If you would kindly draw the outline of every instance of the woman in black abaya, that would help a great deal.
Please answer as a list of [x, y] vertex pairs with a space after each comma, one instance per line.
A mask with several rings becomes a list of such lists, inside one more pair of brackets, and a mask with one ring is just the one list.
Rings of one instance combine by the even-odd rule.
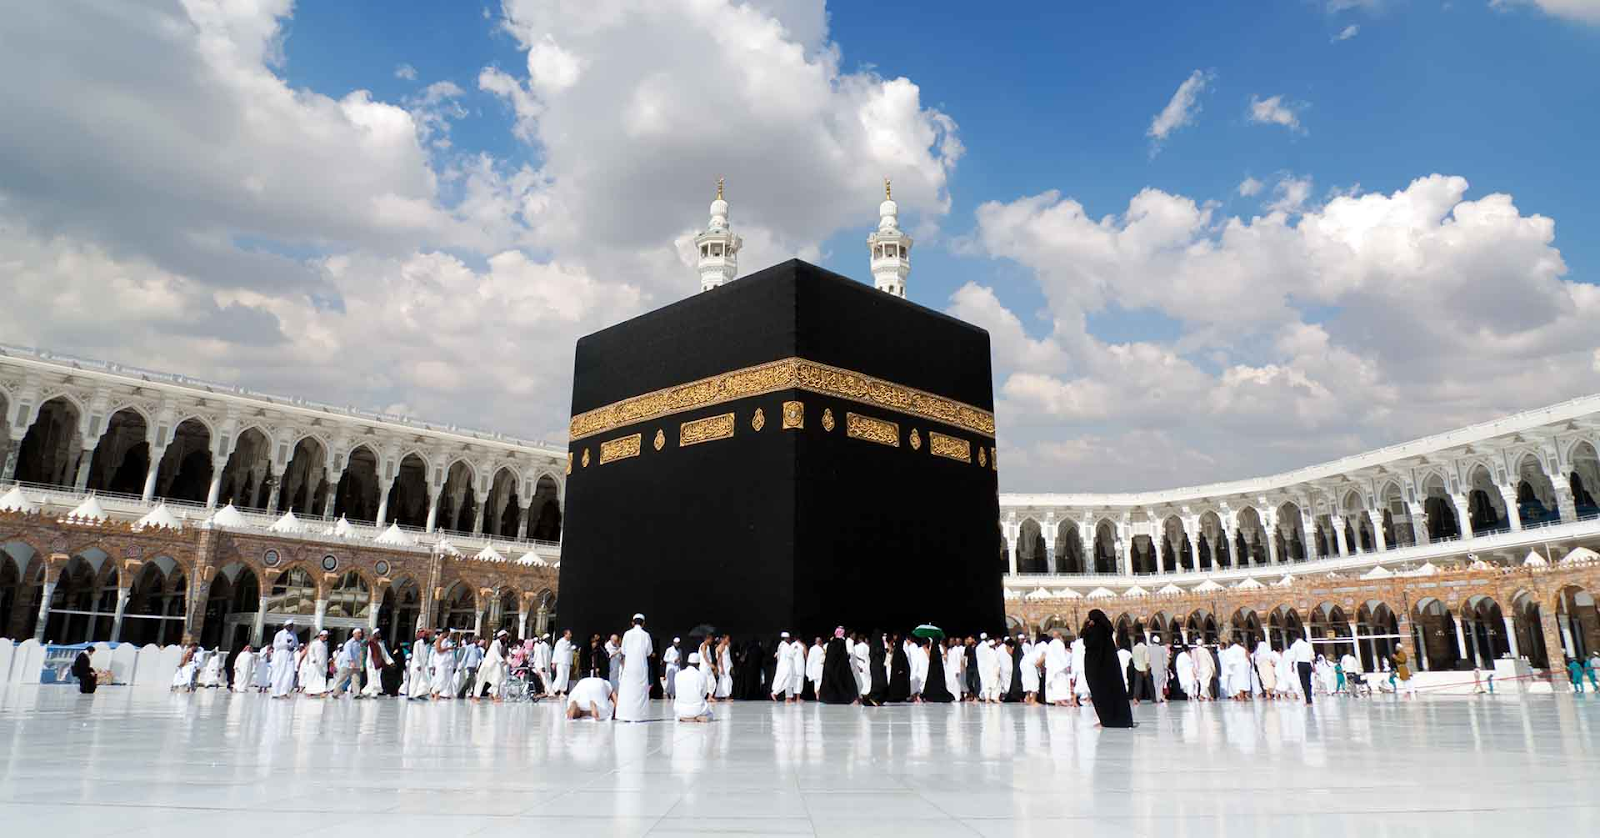
[[1022, 653], [1021, 644], [1008, 637], [1005, 641], [1005, 648], [1012, 660], [1011, 681], [1006, 690], [1002, 695], [1002, 701], [1009, 703], [1017, 703], [1022, 702], [1025, 696], [1022, 685]]
[[737, 656], [733, 668], [733, 687], [732, 698], [739, 700], [757, 700], [769, 697], [763, 694], [762, 667], [766, 656], [764, 650], [758, 640], [752, 638], [746, 642]]
[[929, 660], [928, 673], [921, 696], [923, 701], [929, 703], [950, 703], [955, 700], [948, 688], [945, 677], [945, 651], [935, 639], [930, 638], [926, 641]]
[[902, 703], [910, 700], [910, 667], [902, 639], [897, 635], [892, 635], [890, 643], [891, 653], [887, 700], [892, 703]]
[[1085, 675], [1100, 725], [1105, 728], [1131, 728], [1135, 726], [1125, 688], [1115, 641], [1115, 631], [1105, 614], [1099, 608], [1091, 611], [1081, 631], [1081, 636], [1085, 643]]
[[864, 698], [863, 703], [869, 706], [880, 706], [888, 700], [889, 688], [889, 679], [886, 670], [886, 659], [885, 636], [878, 633], [873, 640], [868, 641], [871, 645], [869, 652], [869, 670], [871, 689], [868, 695]]
[[965, 649], [965, 655], [966, 663], [965, 668], [966, 690], [966, 701], [977, 701], [981, 693], [981, 676], [976, 651], [976, 642], [969, 636]]
[[825, 704], [858, 704], [860, 699], [850, 656], [846, 649], [844, 628], [837, 628], [833, 638], [829, 640], [825, 652], [822, 678], [817, 698]]

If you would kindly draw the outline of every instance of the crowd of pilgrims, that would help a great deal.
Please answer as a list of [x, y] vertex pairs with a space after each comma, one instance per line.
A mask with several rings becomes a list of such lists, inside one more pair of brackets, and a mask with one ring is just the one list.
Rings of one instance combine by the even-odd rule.
[[[835, 629], [831, 638], [816, 637], [809, 643], [784, 631], [774, 642], [717, 634], [673, 640], [658, 656], [638, 614], [628, 632], [576, 642], [571, 631], [516, 641], [503, 630], [488, 638], [451, 630], [418, 630], [413, 642], [390, 649], [378, 631], [356, 631], [331, 649], [325, 629], [303, 645], [290, 621], [259, 654], [248, 645], [231, 658], [193, 646], [186, 649], [172, 683], [174, 691], [216, 686], [271, 694], [274, 698], [399, 696], [415, 700], [503, 699], [512, 683], [519, 697], [564, 699], [570, 717], [637, 718], [652, 691], [673, 702], [674, 715], [684, 721], [706, 721], [714, 703], [733, 700], [808, 701], [871, 707], [897, 703], [1010, 702], [1068, 707], [1093, 706], [1102, 727], [1134, 727], [1130, 707], [1143, 701], [1294, 698], [1310, 702], [1312, 695], [1345, 692], [1359, 677], [1359, 663], [1351, 654], [1334, 661], [1315, 654], [1303, 638], [1281, 653], [1262, 642], [1253, 651], [1226, 639], [1214, 650], [1204, 644], [1164, 644], [1158, 635], [1121, 649], [1106, 615], [1095, 609], [1071, 641], [1059, 630], [1031, 635], [948, 637]], [[1403, 652], [1397, 652], [1396, 668], [1407, 678]], [[624, 714], [620, 701], [634, 706]]]

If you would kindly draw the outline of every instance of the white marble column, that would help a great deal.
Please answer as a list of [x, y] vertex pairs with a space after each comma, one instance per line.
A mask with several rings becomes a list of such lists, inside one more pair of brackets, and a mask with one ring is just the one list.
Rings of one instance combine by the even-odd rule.
[[327, 600], [319, 597], [315, 602], [315, 612], [313, 624], [313, 633], [320, 632], [324, 627], [324, 623], [327, 606]]
[[219, 501], [221, 489], [227, 462], [227, 457], [220, 458], [212, 457], [212, 473], [208, 488], [206, 503], [206, 509], [215, 508]]
[[425, 526], [425, 532], [430, 533], [434, 532], [436, 528], [439, 505], [442, 498], [442, 488], [430, 488], [429, 493], [430, 497], [429, 510]]
[[1469, 657], [1467, 649], [1466, 636], [1463, 623], [1459, 616], [1451, 614], [1455, 626], [1458, 645], [1458, 652], [1460, 659], [1470, 663], [1475, 657]]
[[517, 540], [525, 540], [527, 537], [531, 507], [531, 499], [529, 505], [519, 505], [518, 521], [519, 520], [516, 536]]
[[1517, 636], [1513, 617], [1503, 615], [1503, 620], [1507, 639], [1508, 649], [1513, 660], [1520, 657], [1518, 646]]
[[254, 617], [252, 628], [253, 645], [257, 650], [261, 649], [264, 642], [265, 617], [267, 612], [268, 600], [267, 596], [260, 596], [258, 603], [258, 610]]
[[323, 517], [330, 520], [334, 519], [334, 514], [337, 502], [338, 486], [343, 474], [343, 469], [329, 470], [329, 490], [326, 497], [323, 513]]
[[1516, 488], [1512, 486], [1500, 485], [1498, 488], [1506, 508], [1506, 515], [1507, 521], [1512, 531], [1518, 531], [1523, 528], [1517, 498]]
[[1336, 544], [1339, 556], [1343, 557], [1351, 555], [1350, 546], [1347, 542], [1345, 531], [1345, 522], [1342, 516], [1334, 515], [1330, 517], [1330, 522], [1334, 531]]
[[36, 626], [34, 634], [34, 639], [42, 644], [45, 640], [45, 636], [52, 597], [57, 584], [55, 581], [45, 581], [41, 588], [41, 597], [38, 607]]
[[149, 466], [142, 489], [141, 498], [144, 502], [150, 502], [154, 496], [161, 462], [165, 449], [152, 446]]
[[1366, 516], [1374, 534], [1374, 543], [1377, 552], [1383, 552], [1388, 549], [1387, 540], [1384, 534], [1382, 512], [1377, 510], [1366, 510]]
[[1450, 495], [1456, 511], [1461, 539], [1464, 539], [1475, 537], [1471, 520], [1470, 507], [1466, 495], [1461, 493]]
[[1430, 544], [1427, 523], [1427, 518], [1424, 503], [1408, 503], [1413, 534], [1413, 544], [1420, 546]]
[[110, 637], [110, 642], [120, 642], [120, 634], [123, 625], [126, 605], [131, 595], [131, 588], [119, 588]]

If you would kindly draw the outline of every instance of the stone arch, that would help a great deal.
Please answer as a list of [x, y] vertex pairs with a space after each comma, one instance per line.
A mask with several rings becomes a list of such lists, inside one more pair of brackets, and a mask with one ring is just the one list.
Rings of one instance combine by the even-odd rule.
[[1462, 660], [1455, 621], [1447, 605], [1436, 597], [1424, 597], [1413, 606], [1413, 640], [1419, 651], [1421, 668], [1427, 671], [1447, 671], [1459, 668]]
[[461, 579], [450, 586], [440, 600], [436, 628], [470, 631], [474, 630], [478, 618], [477, 595], [472, 585]]
[[175, 426], [171, 442], [167, 446], [158, 467], [155, 491], [156, 496], [194, 503], [204, 502], [207, 498], [213, 470], [212, 447], [212, 429], [202, 417], [192, 416], [182, 420]]
[[1183, 527], [1181, 519], [1176, 515], [1169, 515], [1161, 522], [1161, 567], [1164, 572], [1190, 571], [1195, 570], [1193, 548]]
[[510, 465], [502, 465], [495, 471], [486, 501], [487, 512], [483, 532], [488, 535], [509, 538], [516, 537], [521, 511], [521, 500], [518, 495], [518, 488], [521, 484], [520, 478]]
[[309, 567], [298, 563], [285, 568], [272, 579], [268, 595], [265, 622], [270, 625], [281, 625], [286, 618], [296, 618], [297, 628], [303, 628], [310, 625], [309, 619], [315, 616], [316, 602], [322, 595], [321, 585], [317, 574]]
[[446, 478], [442, 491], [438, 521], [440, 528], [462, 532], [473, 532], [479, 501], [476, 495], [476, 473], [472, 464], [467, 459], [457, 458], [447, 467]]
[[1019, 526], [1017, 540], [1017, 560], [1018, 572], [1022, 574], [1040, 574], [1048, 572], [1047, 561], [1047, 551], [1040, 524], [1031, 517], [1026, 517]]
[[1405, 502], [1405, 496], [1398, 481], [1390, 480], [1378, 487], [1378, 501], [1383, 511], [1384, 532], [1385, 542], [1392, 547], [1412, 546], [1418, 544], [1409, 505]]
[[1353, 651], [1352, 631], [1348, 614], [1342, 606], [1325, 600], [1313, 608], [1310, 615], [1310, 625], [1313, 645], [1318, 654], [1327, 656], [1332, 660], [1336, 660], [1347, 652]]
[[374, 449], [364, 443], [354, 447], [347, 456], [345, 466], [335, 490], [334, 516], [341, 516], [353, 521], [376, 522], [380, 498], [380, 490], [378, 474], [379, 457]]
[[1516, 592], [1511, 598], [1516, 647], [1520, 656], [1526, 658], [1531, 666], [1537, 668], [1548, 668], [1550, 664], [1548, 651], [1543, 632], [1543, 607], [1533, 592], [1524, 589]]
[[529, 503], [527, 534], [529, 538], [540, 541], [559, 543], [561, 539], [563, 511], [561, 505], [560, 490], [558, 479], [545, 472], [535, 482], [534, 493]]
[[1152, 575], [1158, 573], [1159, 559], [1154, 538], [1148, 535], [1134, 535], [1130, 546], [1131, 560], [1133, 573], [1137, 575]]
[[1219, 638], [1218, 624], [1214, 616], [1207, 610], [1202, 608], [1192, 611], [1184, 621], [1184, 628], [1191, 644], [1215, 645]]
[[1600, 515], [1600, 454], [1592, 443], [1586, 440], [1581, 440], [1572, 445], [1568, 456], [1571, 469], [1567, 477], [1568, 486], [1572, 493], [1578, 517], [1585, 518]]
[[293, 511], [299, 515], [307, 517], [320, 514], [322, 510], [316, 507], [316, 501], [324, 476], [328, 455], [327, 445], [319, 436], [307, 433], [301, 436], [294, 444], [291, 456], [280, 478], [280, 489], [275, 512]]
[[1200, 559], [1202, 568], [1217, 567], [1226, 568], [1232, 565], [1230, 546], [1223, 527], [1221, 517], [1217, 511], [1208, 509], [1200, 515], [1200, 537], [1202, 544], [1199, 548], [1201, 554]]
[[48, 399], [38, 407], [34, 418], [18, 447], [17, 461], [13, 475], [16, 481], [52, 485], [68, 485], [75, 477], [73, 470], [82, 442], [79, 427], [84, 408], [73, 395], [63, 393]]
[[1270, 645], [1280, 651], [1287, 649], [1295, 640], [1304, 637], [1305, 627], [1302, 617], [1295, 608], [1287, 605], [1280, 605], [1269, 612], [1266, 630], [1267, 639]]
[[1600, 612], [1597, 608], [1596, 600], [1592, 592], [1578, 585], [1567, 585], [1557, 593], [1555, 612], [1557, 627], [1563, 646], [1563, 655], [1568, 658], [1586, 658], [1600, 650]]
[[252, 425], [240, 431], [235, 437], [235, 446], [224, 467], [219, 503], [248, 508], [262, 508], [271, 489], [267, 482], [271, 476], [271, 436], [259, 426]]
[[1359, 636], [1357, 654], [1364, 672], [1377, 672], [1380, 668], [1379, 662], [1390, 659], [1398, 645], [1398, 639], [1392, 636], [1398, 634], [1398, 615], [1385, 603], [1374, 599], [1359, 604], [1356, 617]]
[[1119, 572], [1116, 545], [1116, 527], [1109, 519], [1102, 518], [1095, 525], [1093, 542], [1094, 572], [1098, 574], [1114, 574]]
[[1506, 634], [1506, 619], [1500, 605], [1493, 597], [1485, 594], [1476, 594], [1465, 598], [1458, 609], [1467, 649], [1468, 660], [1487, 669], [1492, 669], [1495, 660], [1509, 653], [1509, 639]]
[[517, 589], [508, 586], [500, 589], [496, 594], [499, 609], [499, 620], [498, 624], [489, 628], [496, 630], [505, 630], [515, 637], [520, 637], [519, 628], [519, 619], [521, 615], [521, 595]]
[[1078, 529], [1078, 522], [1071, 520], [1065, 520], [1057, 524], [1055, 536], [1055, 566], [1052, 571], [1059, 574], [1081, 574], [1086, 572], [1085, 550]]
[[1259, 642], [1265, 639], [1266, 633], [1259, 616], [1253, 609], [1246, 605], [1237, 609], [1229, 620], [1231, 630], [1230, 634], [1234, 642], [1243, 645], [1248, 650], [1253, 652]]
[[106, 552], [96, 547], [90, 547], [71, 557], [62, 567], [52, 594], [45, 634], [45, 642], [68, 644], [110, 639], [118, 594], [119, 575], [116, 566]]
[[243, 561], [232, 561], [222, 566], [208, 588], [205, 615], [199, 641], [203, 647], [236, 650], [251, 642], [255, 615], [259, 609], [261, 590], [259, 575], [251, 564]]
[[1274, 536], [1280, 560], [1292, 562], [1304, 562], [1307, 558], [1307, 538], [1304, 528], [1301, 507], [1293, 501], [1286, 501], [1278, 507], [1276, 529]]
[[1236, 517], [1234, 554], [1237, 558], [1239, 567], [1256, 566], [1263, 566], [1269, 563], [1269, 555], [1264, 538], [1264, 529], [1260, 515], [1254, 507], [1246, 505], [1240, 509]]
[[170, 556], [158, 556], [142, 563], [133, 574], [128, 602], [126, 606], [122, 639], [137, 645], [166, 645], [180, 641], [183, 634], [183, 618], [186, 613], [187, 595], [186, 576], [182, 567]]
[[1494, 481], [1493, 474], [1487, 465], [1480, 463], [1471, 467], [1467, 481], [1468, 512], [1473, 536], [1481, 536], [1505, 529], [1508, 525], [1504, 499]]
[[1429, 540], [1433, 542], [1456, 539], [1461, 536], [1461, 523], [1458, 519], [1453, 501], [1448, 491], [1448, 483], [1444, 475], [1435, 471], [1424, 477], [1421, 488]]
[[415, 577], [405, 574], [388, 586], [384, 594], [389, 620], [389, 634], [394, 643], [408, 643], [413, 640], [419, 624], [422, 601], [422, 586]]
[[1352, 554], [1373, 552], [1376, 547], [1375, 537], [1364, 499], [1359, 491], [1351, 488], [1343, 497], [1341, 504], [1344, 521], [1344, 534], [1347, 547]]
[[359, 620], [365, 622], [371, 620], [373, 608], [377, 607], [373, 584], [360, 569], [349, 568], [339, 573], [327, 592], [325, 615], [331, 622], [339, 620]]
[[141, 494], [150, 463], [149, 438], [153, 431], [145, 412], [137, 406], [126, 406], [111, 414], [103, 434], [91, 453], [85, 488], [92, 491], [128, 494]]
[[1545, 472], [1541, 458], [1531, 452], [1521, 457], [1516, 466], [1514, 479], [1519, 517], [1523, 528], [1560, 521], [1560, 512], [1553, 482]]
[[399, 461], [395, 480], [390, 490], [387, 514], [390, 520], [407, 527], [421, 528], [426, 526], [430, 503], [427, 479], [429, 463], [417, 452], [408, 452]]

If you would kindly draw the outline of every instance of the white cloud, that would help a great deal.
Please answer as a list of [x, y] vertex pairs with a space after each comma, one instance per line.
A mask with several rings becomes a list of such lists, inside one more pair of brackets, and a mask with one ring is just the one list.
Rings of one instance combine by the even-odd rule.
[[410, 81], [414, 81], [418, 76], [416, 68], [408, 63], [403, 63], [396, 66], [394, 73], [395, 78]]
[[[1124, 213], [1095, 219], [1078, 202], [1050, 193], [979, 207], [976, 248], [1015, 261], [1035, 274], [1048, 304], [1030, 330], [984, 288], [970, 284], [955, 295], [949, 310], [990, 330], [995, 354], [998, 416], [1006, 446], [1015, 449], [1008, 489], [1059, 490], [1065, 473], [1074, 489], [1132, 489], [1240, 477], [1293, 467], [1584, 393], [1600, 388], [1600, 372], [1586, 324], [1600, 313], [1600, 288], [1567, 280], [1550, 218], [1521, 213], [1507, 194], [1468, 198], [1465, 179], [1432, 174], [1391, 193], [1338, 193], [1313, 206], [1310, 178], [1281, 177], [1266, 216], [1221, 218], [1205, 202], [1146, 188], [1131, 199]], [[1096, 337], [1091, 319], [1144, 310], [1176, 321], [1181, 334], [1171, 341], [1111, 342]]]
[[1281, 95], [1275, 95], [1264, 99], [1252, 94], [1251, 98], [1248, 117], [1250, 122], [1283, 126], [1295, 133], [1306, 133], [1299, 119], [1299, 112], [1305, 109], [1306, 105], [1302, 103], [1285, 103]]
[[1600, 25], [1600, 0], [1490, 0], [1489, 5], [1495, 9], [1508, 10], [1516, 7], [1527, 6], [1535, 7], [1551, 16], [1582, 23]]
[[1352, 24], [1346, 26], [1337, 33], [1333, 38], [1333, 42], [1339, 42], [1348, 40], [1356, 37], [1360, 30], [1360, 25]]
[[1247, 176], [1237, 187], [1237, 194], [1247, 197], [1254, 196], [1260, 193], [1264, 187], [1263, 182], [1251, 176]]
[[1193, 124], [1201, 110], [1199, 98], [1206, 90], [1215, 77], [1214, 73], [1197, 69], [1190, 74], [1179, 86], [1164, 108], [1153, 117], [1146, 133], [1151, 139], [1152, 154], [1156, 153], [1162, 144], [1174, 130]]

